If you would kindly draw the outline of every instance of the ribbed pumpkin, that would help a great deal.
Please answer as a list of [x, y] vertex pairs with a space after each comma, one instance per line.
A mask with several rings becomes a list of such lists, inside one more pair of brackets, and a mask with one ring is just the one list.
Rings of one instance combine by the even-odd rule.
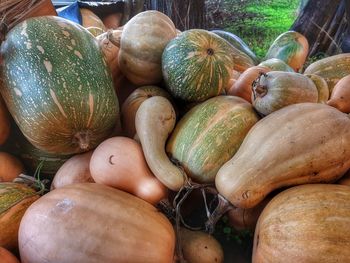
[[330, 93], [330, 95], [332, 91], [337, 82], [344, 77], [350, 74], [350, 53], [343, 53], [336, 55], [332, 56], [321, 59], [309, 65], [305, 70], [304, 74], [315, 74], [320, 76], [324, 78], [327, 82]]
[[233, 62], [233, 49], [229, 43], [215, 34], [205, 30], [199, 29], [193, 29], [184, 32], [168, 43], [163, 53], [162, 60], [162, 67], [164, 80], [170, 93], [176, 98], [186, 101], [192, 102], [203, 101], [211, 97], [217, 96], [222, 93], [230, 80], [234, 63]]
[[249, 130], [259, 120], [250, 103], [241, 98], [232, 96], [219, 96], [210, 99], [191, 109], [178, 123], [167, 144], [167, 151], [171, 158], [176, 160], [184, 169], [187, 175], [196, 181], [206, 183], [214, 181], [217, 172], [221, 166], [235, 154]]
[[21, 220], [26, 210], [33, 202], [39, 198], [39, 195], [33, 189], [21, 184], [13, 183], [0, 183], [0, 246], [10, 250], [17, 249], [18, 241], [18, 231]]
[[350, 226], [349, 222], [350, 214], [350, 186], [326, 184], [318, 184], [314, 185], [304, 185], [291, 188], [277, 195], [265, 208], [260, 217], [255, 232], [252, 263], [278, 263], [313, 262], [317, 263], [344, 262], [349, 262], [350, 256]]
[[176, 29], [170, 18], [164, 14], [160, 12], [152, 10], [147, 10], [149, 11], [142, 12], [133, 17], [124, 27], [123, 32], [121, 37], [119, 59], [119, 66], [124, 75], [133, 83], [137, 85], [151, 85], [159, 83], [162, 79], [161, 60], [163, 50], [170, 40], [176, 37]]
[[309, 51], [309, 46], [308, 41], [305, 36], [297, 32], [293, 31], [288, 31], [283, 33], [277, 37], [270, 47], [266, 55], [266, 59], [277, 58], [282, 60], [286, 63], [297, 72], [301, 69], [305, 61]]
[[19, 246], [22, 263], [67, 262], [102, 263], [125, 263], [129, 262], [138, 263], [172, 263], [175, 244], [175, 235], [171, 224], [168, 219], [153, 206], [142, 200], [129, 194], [113, 188], [92, 183], [68, 185], [62, 188], [56, 189], [45, 195], [29, 208], [22, 219], [19, 232]]
[[0, 90], [10, 112], [23, 133], [34, 146], [48, 152], [63, 154], [78, 153], [95, 147], [111, 133], [119, 114], [118, 103], [113, 87], [111, 75], [95, 38], [84, 28], [63, 18], [46, 16], [29, 19], [19, 24], [8, 33], [6, 41], [2, 44], [1, 53], [3, 57], [2, 73], [4, 80], [4, 87]]

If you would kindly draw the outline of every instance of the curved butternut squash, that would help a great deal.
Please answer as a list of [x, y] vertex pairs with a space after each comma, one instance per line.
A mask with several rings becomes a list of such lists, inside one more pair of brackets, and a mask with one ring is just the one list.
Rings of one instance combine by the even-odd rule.
[[176, 118], [175, 111], [171, 104], [165, 97], [155, 96], [144, 101], [137, 111], [135, 122], [136, 130], [141, 143], [142, 147], [148, 166], [156, 177], [166, 186], [172, 190], [177, 191], [184, 185], [185, 180], [183, 171], [172, 163], [165, 152], [165, 145], [168, 138], [175, 126]]
[[288, 106], [269, 115], [257, 123], [249, 132], [238, 151], [233, 158], [223, 165], [216, 175], [216, 186], [219, 192], [235, 206], [243, 208], [251, 208], [258, 204], [272, 191], [282, 187], [308, 183], [327, 182], [337, 181], [350, 167], [350, 117], [334, 108], [324, 104], [312, 103], [301, 103]]

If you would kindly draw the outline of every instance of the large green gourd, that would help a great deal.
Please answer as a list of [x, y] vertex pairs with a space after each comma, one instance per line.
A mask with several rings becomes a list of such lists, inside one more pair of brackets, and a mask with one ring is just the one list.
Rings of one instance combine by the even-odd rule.
[[3, 66], [1, 70], [5, 85], [0, 91], [11, 114], [26, 138], [36, 147], [47, 152], [65, 154], [83, 152], [95, 147], [109, 135], [119, 118], [118, 102], [113, 87], [112, 79], [102, 53], [95, 39], [87, 30], [72, 22], [58, 17], [48, 16], [28, 19], [14, 27], [8, 34], [1, 47], [1, 54], [3, 58]]
[[234, 50], [228, 42], [215, 34], [202, 29], [193, 29], [184, 32], [167, 44], [162, 56], [162, 69], [165, 82], [171, 94], [175, 97], [185, 101], [196, 102], [203, 101], [211, 97], [220, 95], [229, 82], [231, 77], [234, 61]]
[[187, 175], [198, 182], [207, 183], [214, 182], [215, 176], [220, 167], [234, 155], [240, 146], [249, 130], [259, 119], [251, 104], [241, 98], [233, 96], [217, 96], [202, 103], [190, 110], [177, 124], [167, 144], [167, 151], [172, 159], [176, 160], [184, 169]]

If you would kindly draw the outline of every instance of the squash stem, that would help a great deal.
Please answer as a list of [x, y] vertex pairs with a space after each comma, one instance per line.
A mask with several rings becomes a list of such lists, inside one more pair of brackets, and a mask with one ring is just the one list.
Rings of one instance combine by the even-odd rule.
[[87, 131], [83, 131], [76, 133], [74, 136], [74, 143], [78, 145], [81, 150], [87, 151], [89, 149], [90, 143], [90, 137]]
[[221, 195], [219, 194], [217, 194], [218, 200], [218, 205], [208, 218], [208, 219], [205, 224], [206, 230], [209, 234], [213, 234], [215, 227], [216, 224], [224, 214], [230, 210], [235, 208], [230, 202]]
[[254, 92], [256, 95], [254, 96], [259, 97], [260, 97], [260, 98], [265, 96], [267, 94], [268, 90], [266, 86], [260, 85], [258, 83], [258, 85], [254, 87]]

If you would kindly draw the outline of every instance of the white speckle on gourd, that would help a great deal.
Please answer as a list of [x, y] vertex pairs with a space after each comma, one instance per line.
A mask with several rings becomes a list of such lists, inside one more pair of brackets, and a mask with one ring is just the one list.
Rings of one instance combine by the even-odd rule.
[[20, 34], [28, 38], [27, 29], [27, 23], [25, 20], [22, 25], [22, 30]]
[[72, 47], [68, 45], [67, 44], [67, 48], [70, 50], [73, 50], [73, 47]]
[[50, 61], [46, 60], [44, 60], [44, 64], [46, 69], [48, 73], [51, 73], [52, 71], [52, 65]]
[[22, 95], [22, 93], [18, 88], [14, 88], [14, 90], [17, 96], [21, 97]]
[[71, 39], [71, 42], [73, 46], [76, 46], [76, 41], [73, 39]]
[[44, 54], [44, 50], [42, 46], [37, 46], [37, 49], [43, 54]]
[[70, 33], [68, 31], [62, 30], [63, 35], [66, 35], [64, 36], [69, 37], [70, 35]]
[[79, 51], [75, 50], [74, 53], [74, 54], [80, 58], [81, 59], [83, 59], [83, 57], [81, 53]]
[[27, 42], [23, 42], [26, 44], [26, 48], [29, 49], [33, 48], [32, 47], [32, 43], [29, 41]]

